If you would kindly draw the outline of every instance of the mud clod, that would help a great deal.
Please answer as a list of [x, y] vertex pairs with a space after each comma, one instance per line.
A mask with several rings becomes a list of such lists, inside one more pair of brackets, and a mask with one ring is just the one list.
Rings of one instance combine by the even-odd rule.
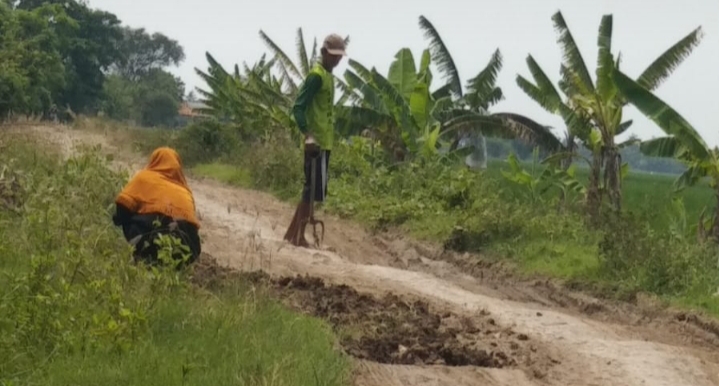
[[240, 273], [217, 267], [211, 259], [202, 259], [196, 268], [193, 279], [198, 284], [205, 287], [218, 284], [218, 276], [232, 275], [234, 280], [238, 279], [266, 288], [273, 297], [278, 297], [287, 305], [299, 311], [327, 320], [338, 334], [342, 348], [347, 354], [357, 358], [387, 364], [420, 365], [471, 366], [496, 368], [513, 367], [523, 364], [536, 362], [538, 356], [529, 344], [524, 344], [521, 333], [517, 339], [510, 339], [513, 333], [501, 328], [484, 312], [473, 318], [459, 316], [449, 312], [433, 311], [426, 302], [401, 298], [392, 294], [376, 297], [359, 293], [349, 286], [328, 284], [316, 277], [285, 277], [274, 279], [261, 272]]

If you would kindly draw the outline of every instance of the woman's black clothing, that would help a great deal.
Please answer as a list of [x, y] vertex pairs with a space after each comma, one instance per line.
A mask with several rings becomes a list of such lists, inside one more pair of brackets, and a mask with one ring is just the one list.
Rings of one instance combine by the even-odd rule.
[[[153, 262], [157, 260], [158, 246], [154, 244], [155, 237], [159, 236], [159, 234], [171, 234], [181, 240], [183, 244], [190, 248], [191, 256], [188, 263], [192, 263], [198, 258], [201, 253], [201, 243], [197, 227], [189, 222], [181, 220], [174, 220], [175, 225], [173, 230], [171, 225], [173, 218], [160, 214], [140, 214], [134, 213], [122, 205], [116, 203], [116, 212], [113, 218], [113, 223], [117, 226], [121, 226], [126, 240], [135, 246], [135, 256], [136, 260], [141, 259], [146, 261]], [[175, 258], [180, 259], [182, 258], [179, 254]], [[159, 221], [159, 227], [154, 223]]]

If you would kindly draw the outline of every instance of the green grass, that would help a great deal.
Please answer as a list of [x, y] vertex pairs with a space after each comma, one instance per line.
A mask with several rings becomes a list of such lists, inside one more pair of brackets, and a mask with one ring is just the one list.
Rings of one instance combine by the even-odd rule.
[[[347, 383], [350, 360], [336, 350], [336, 337], [325, 322], [291, 312], [272, 300], [242, 283], [228, 283], [221, 289], [202, 289], [189, 284], [187, 275], [192, 273], [170, 270], [148, 270], [130, 263], [130, 251], [120, 232], [110, 221], [113, 200], [127, 176], [112, 172], [98, 154], [87, 154], [62, 162], [56, 157], [27, 143], [0, 137], [3, 148], [0, 158], [0, 169], [9, 166], [0, 185], [0, 354], [0, 385], [220, 385], [233, 384], [262, 385], [341, 385]], [[24, 189], [7, 189], [16, 178]]]
[[[687, 220], [691, 222], [697, 220], [704, 209], [710, 210], [715, 204], [716, 199], [713, 192], [705, 181], [695, 186], [687, 187], [679, 193], [675, 193], [674, 183], [678, 176], [662, 174], [654, 174], [630, 171], [622, 182], [623, 186], [623, 205], [626, 210], [643, 213], [649, 215], [648, 219], [656, 229], [665, 229], [671, 226], [673, 220], [679, 214], [672, 203], [672, 197], [681, 197]], [[505, 161], [499, 160], [490, 160], [488, 164], [486, 175], [502, 182], [504, 191], [514, 198], [526, 194], [526, 188], [504, 180], [500, 170], [510, 170]], [[588, 168], [578, 166], [576, 178], [584, 183], [588, 180]], [[531, 170], [531, 163], [523, 163], [522, 166], [527, 170]]]
[[53, 361], [45, 373], [33, 381], [43, 385], [226, 385], [235, 384], [258, 385], [296, 385], [341, 384], [347, 363], [333, 351], [334, 338], [326, 325], [316, 320], [297, 316], [270, 302], [249, 302], [245, 296], [235, 297], [229, 296], [222, 300], [209, 297], [190, 299], [183, 301], [164, 301], [158, 307], [145, 338], [122, 355], [107, 352], [92, 356], [80, 355], [64, 356]]

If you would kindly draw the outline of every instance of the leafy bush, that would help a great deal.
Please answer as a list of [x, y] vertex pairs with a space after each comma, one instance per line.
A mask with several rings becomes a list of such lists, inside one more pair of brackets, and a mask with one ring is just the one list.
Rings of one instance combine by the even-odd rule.
[[642, 217], [637, 215], [622, 214], [609, 216], [605, 221], [603, 239], [599, 242], [600, 264], [600, 272], [606, 278], [619, 284], [623, 292], [645, 291], [675, 297], [700, 292], [708, 293], [719, 288], [719, 267], [717, 267], [716, 252], [714, 246], [691, 243], [679, 234], [668, 231], [659, 231], [652, 229]]
[[253, 186], [270, 191], [283, 199], [299, 199], [304, 178], [302, 154], [298, 145], [292, 142], [290, 138], [282, 136], [269, 138], [264, 141], [257, 141], [245, 148], [242, 154], [236, 155], [240, 160], [236, 163], [249, 170], [252, 177]]
[[215, 120], [203, 120], [194, 123], [180, 130], [176, 137], [170, 145], [176, 149], [182, 158], [185, 165], [194, 165], [198, 163], [207, 162], [224, 157], [239, 157], [241, 142], [238, 133], [237, 128], [223, 124]]

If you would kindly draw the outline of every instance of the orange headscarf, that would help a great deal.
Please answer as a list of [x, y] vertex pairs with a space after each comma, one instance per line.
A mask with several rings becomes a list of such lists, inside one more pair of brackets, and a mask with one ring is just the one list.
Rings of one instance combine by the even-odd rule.
[[116, 198], [116, 203], [124, 206], [133, 212], [140, 214], [146, 214], [159, 213], [180, 220], [185, 220], [199, 227], [199, 222], [196, 216], [194, 198], [183, 173], [180, 158], [176, 151], [167, 147], [161, 147], [154, 150], [147, 166], [133, 177]]

